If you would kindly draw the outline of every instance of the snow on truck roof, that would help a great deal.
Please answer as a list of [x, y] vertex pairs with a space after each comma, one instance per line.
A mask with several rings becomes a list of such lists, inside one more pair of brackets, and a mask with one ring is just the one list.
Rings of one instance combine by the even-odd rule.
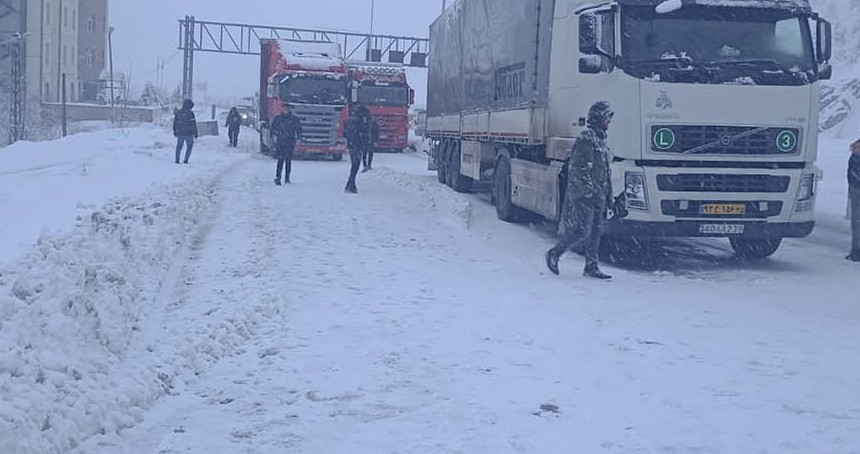
[[[681, 0], [684, 5], [691, 4], [709, 6], [743, 7], [773, 9], [781, 9], [802, 12], [811, 12], [810, 0]], [[617, 4], [635, 6], [657, 6], [666, 0], [616, 0]]]
[[279, 50], [290, 65], [298, 65], [307, 70], [316, 71], [328, 71], [334, 68], [343, 67], [344, 63], [340, 44], [328, 42], [318, 42], [283, 40], [277, 40]]

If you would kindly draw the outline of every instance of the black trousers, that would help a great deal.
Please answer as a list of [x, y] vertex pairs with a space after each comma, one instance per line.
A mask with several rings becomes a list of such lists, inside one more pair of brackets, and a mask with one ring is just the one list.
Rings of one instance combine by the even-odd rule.
[[228, 134], [230, 146], [235, 147], [238, 145], [239, 127], [234, 127], [230, 126], [228, 130]]
[[564, 215], [564, 229], [560, 240], [552, 250], [553, 254], [559, 257], [575, 245], [580, 245], [584, 250], [586, 261], [586, 270], [598, 269], [599, 261], [599, 250], [605, 228], [607, 207], [604, 200], [586, 199], [580, 199], [569, 202]]
[[360, 167], [362, 163], [362, 158], [364, 155], [362, 150], [355, 148], [351, 148], [349, 151], [351, 161], [351, 165], [349, 177], [346, 187], [347, 189], [352, 188], [356, 188], [356, 178]]
[[280, 181], [282, 176], [284, 176], [284, 181], [290, 182], [291, 167], [294, 148], [290, 148], [283, 150], [278, 150], [277, 157], [276, 179]]
[[371, 168], [372, 166], [374, 151], [373, 147], [371, 147], [363, 151], [362, 156], [362, 161], [364, 168]]

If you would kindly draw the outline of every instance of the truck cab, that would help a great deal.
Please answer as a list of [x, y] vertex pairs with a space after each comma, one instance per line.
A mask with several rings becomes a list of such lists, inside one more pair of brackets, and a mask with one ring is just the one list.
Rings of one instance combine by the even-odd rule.
[[348, 67], [352, 102], [362, 104], [368, 108], [372, 116], [378, 123], [380, 135], [376, 145], [377, 150], [383, 151], [402, 152], [408, 145], [409, 117], [409, 109], [414, 101], [414, 91], [408, 86], [406, 72], [402, 65], [396, 64], [357, 62], [349, 62]]
[[625, 197], [629, 217], [612, 223], [610, 233], [616, 236], [729, 236], [733, 247], [742, 255], [765, 256], [774, 252], [784, 237], [805, 237], [813, 230], [816, 183], [822, 174], [816, 165], [818, 138], [819, 80], [830, 78], [830, 25], [813, 13], [806, 1], [784, 0], [765, 2], [619, 0], [599, 6], [580, 6], [580, 0], [562, 0], [555, 16], [555, 39], [571, 39], [579, 46], [553, 48], [553, 67], [574, 69], [576, 77], [566, 77], [562, 71], [552, 71], [549, 131], [555, 150], [567, 148], [583, 127], [584, 104], [597, 99], [610, 101], [617, 115], [608, 140], [613, 152], [613, 186]]
[[347, 116], [348, 88], [346, 69], [339, 45], [334, 43], [313, 43], [268, 39], [262, 39], [261, 44], [262, 49], [261, 58], [260, 122], [261, 148], [265, 153], [274, 146], [273, 140], [269, 126], [273, 118], [280, 113], [285, 103], [292, 105], [292, 113], [299, 118], [303, 129], [303, 136], [295, 151], [297, 156], [317, 156], [340, 160], [347, 151], [342, 135], [343, 124]]

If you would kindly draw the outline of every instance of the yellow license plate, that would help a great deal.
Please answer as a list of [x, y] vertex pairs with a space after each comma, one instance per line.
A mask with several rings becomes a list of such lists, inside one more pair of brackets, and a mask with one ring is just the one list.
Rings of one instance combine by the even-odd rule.
[[702, 214], [709, 215], [744, 215], [746, 212], [746, 204], [704, 204], [702, 207]]

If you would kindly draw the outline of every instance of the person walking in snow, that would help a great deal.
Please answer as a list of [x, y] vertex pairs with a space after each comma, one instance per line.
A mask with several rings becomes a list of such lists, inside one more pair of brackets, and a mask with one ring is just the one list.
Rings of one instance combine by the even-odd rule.
[[566, 191], [566, 209], [563, 218], [563, 230], [561, 240], [545, 254], [546, 264], [552, 273], [559, 275], [558, 260], [571, 247], [579, 243], [584, 250], [586, 261], [584, 276], [600, 279], [612, 279], [599, 269], [598, 253], [605, 227], [608, 209], [613, 203], [612, 197], [609, 162], [610, 151], [606, 143], [608, 129], [614, 115], [608, 103], [601, 100], [590, 107], [587, 120], [588, 128], [581, 133], [575, 142], [568, 161], [568, 181]]
[[229, 143], [231, 147], [238, 147], [238, 138], [242, 122], [242, 118], [238, 111], [237, 107], [232, 107], [228, 115], [225, 126], [228, 128], [228, 133]]
[[174, 135], [177, 139], [177, 143], [175, 153], [175, 163], [179, 164], [182, 150], [184, 145], [186, 149], [184, 163], [188, 165], [194, 144], [194, 140], [198, 137], [198, 129], [195, 115], [192, 110], [195, 105], [191, 99], [184, 100], [182, 108], [175, 113], [173, 124], [173, 129]]
[[[351, 110], [350, 116], [345, 123], [344, 128], [344, 137], [347, 141], [351, 162], [350, 172], [347, 184], [345, 188], [345, 192], [357, 194], [356, 178], [363, 160], [367, 155], [373, 145], [373, 132], [372, 125], [373, 121], [366, 107], [362, 105], [355, 105]], [[372, 156], [370, 159], [372, 165]]]
[[367, 147], [362, 156], [363, 170], [362, 172], [366, 172], [372, 170], [372, 164], [374, 155], [375, 145], [379, 138], [379, 130], [377, 121], [370, 115], [369, 110], [365, 107], [362, 112], [363, 117], [362, 121], [368, 124], [370, 131], [370, 142]]
[[846, 259], [856, 262], [860, 262], [860, 139], [851, 145], [851, 155], [849, 159], [848, 170], [848, 175], [849, 195], [851, 219], [852, 241], [852, 249]]
[[276, 185], [280, 186], [283, 173], [285, 184], [290, 184], [292, 158], [297, 142], [301, 141], [303, 132], [301, 123], [298, 117], [292, 114], [290, 104], [285, 103], [281, 113], [274, 118], [272, 122], [272, 132], [275, 142], [275, 153], [277, 160], [276, 176], [274, 181]]

